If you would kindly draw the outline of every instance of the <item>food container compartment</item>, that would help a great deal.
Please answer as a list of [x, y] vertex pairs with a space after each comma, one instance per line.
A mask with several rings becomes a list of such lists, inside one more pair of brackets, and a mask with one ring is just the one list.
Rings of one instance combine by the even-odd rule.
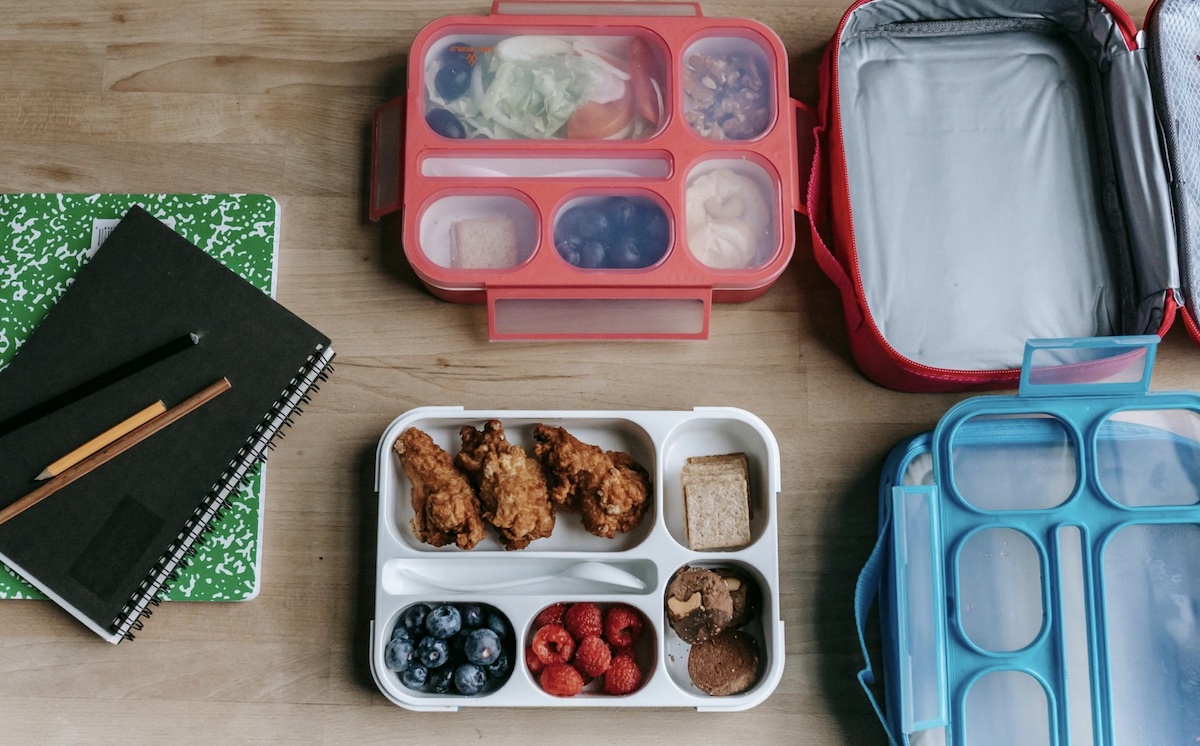
[[[778, 610], [770, 605], [774, 603], [770, 594], [762, 593], [761, 589], [766, 587], [766, 578], [750, 566], [741, 563], [706, 560], [690, 563], [686, 566], [708, 569], [723, 569], [730, 568], [737, 571], [758, 585], [753, 591], [759, 595], [756, 600], [758, 611], [747, 624], [736, 627], [738, 631], [749, 635], [757, 641], [760, 651], [768, 651], [773, 648], [775, 629], [763, 621], [778, 617]], [[689, 670], [689, 659], [693, 646], [680, 638], [670, 624], [665, 610], [660, 610], [661, 620], [665, 634], [665, 660], [667, 672], [677, 687], [694, 697], [718, 700], [725, 698], [707, 694], [693, 682]], [[760, 674], [756, 687], [762, 687], [765, 678]], [[753, 686], [747, 693], [735, 696], [753, 696], [755, 691]]]
[[684, 198], [686, 213], [686, 243], [691, 254], [698, 262], [711, 269], [724, 271], [754, 269], [768, 264], [775, 256], [779, 248], [779, 203], [775, 181], [762, 164], [747, 158], [709, 158], [698, 163], [690, 170], [686, 182]]
[[[403, 228], [388, 232], [429, 291], [445, 301], [486, 304], [489, 340], [707, 339], [712, 302], [746, 302], [766, 292], [789, 263], [796, 242], [793, 212], [800, 209], [800, 161], [808, 162], [797, 139], [798, 106], [788, 98], [787, 55], [777, 35], [760, 23], [743, 19], [708, 19], [692, 4], [497, 3], [489, 16], [452, 16], [432, 21], [413, 40], [407, 94], [375, 110], [370, 211], [373, 220], [399, 212]], [[506, 242], [502, 259], [478, 268], [449, 260], [447, 227], [431, 237], [442, 197], [496, 196], [507, 193], [527, 205], [537, 231], [523, 233], [516, 253]], [[669, 224], [664, 232], [655, 216], [642, 231], [622, 231], [609, 245], [562, 232], [563, 218], [573, 210], [615, 196], [657, 205]], [[603, 102], [621, 116], [596, 111], [581, 125], [576, 101], [553, 113], [561, 99], [578, 99], [588, 86], [543, 97], [536, 88], [572, 87], [577, 70], [596, 69], [625, 99]], [[721, 183], [738, 194], [734, 200], [701, 201], [693, 210], [687, 203], [688, 190]], [[521, 96], [486, 96], [497, 86], [525, 90]], [[480, 120], [486, 99], [488, 115], [508, 124]], [[499, 100], [517, 108], [505, 115]]]
[[[410, 411], [390, 424], [379, 442], [376, 483], [380, 501], [375, 609], [371, 638], [371, 666], [379, 688], [394, 703], [413, 710], [455, 710], [462, 707], [688, 707], [704, 710], [742, 710], [761, 704], [777, 687], [784, 665], [783, 623], [779, 615], [778, 554], [776, 503], [780, 483], [778, 446], [768, 428], [755, 415], [732, 408], [701, 408], [691, 411], [467, 411], [460, 408], [427, 407]], [[504, 551], [494, 529], [472, 550], [421, 545], [407, 524], [412, 515], [410, 486], [391, 447], [403, 431], [414, 426], [426, 432], [453, 457], [459, 450], [458, 429], [467, 424], [478, 428], [491, 419], [502, 421], [509, 442], [530, 448], [529, 432], [535, 423], [564, 427], [581, 441], [628, 453], [650, 474], [651, 502], [641, 522], [631, 532], [608, 539], [586, 533], [577, 514], [559, 511], [553, 532], [522, 550]], [[401, 611], [414, 603], [432, 601], [487, 603], [505, 615], [516, 632], [515, 648], [520, 658], [530, 642], [534, 617], [551, 604], [591, 601], [601, 605], [626, 604], [639, 610], [653, 636], [641, 651], [643, 685], [635, 693], [619, 696], [590, 692], [564, 699], [544, 692], [521, 659], [506, 683], [493, 691], [472, 697], [408, 691], [384, 663], [384, 650]], [[759, 642], [763, 663], [757, 682], [746, 692], [728, 696], [709, 696], [690, 683], [687, 672], [687, 648], [673, 634], [664, 614], [666, 588], [676, 570], [683, 566], [734, 566], [754, 578], [761, 590], [761, 610], [747, 629]], [[665, 485], [692, 455], [713, 456], [729, 453], [731, 448], [745, 453], [752, 467], [753, 541], [744, 547], [722, 552], [691, 552], [668, 526], [668, 515], [681, 514], [680, 495]]]
[[671, 241], [669, 208], [645, 192], [624, 194], [581, 196], [569, 198], [556, 215], [554, 225], [554, 244], [559, 256], [573, 267], [589, 270], [620, 270], [643, 269], [657, 264], [667, 256]]
[[420, 228], [420, 247], [425, 256], [436, 265], [457, 270], [484, 271], [513, 269], [526, 261], [532, 256], [538, 242], [538, 220], [533, 205], [517, 194], [509, 193], [488, 194], [472, 193], [463, 195], [449, 194], [436, 197], [422, 212]]
[[692, 42], [682, 55], [682, 90], [684, 119], [697, 135], [708, 140], [723, 141], [727, 140], [744, 141], [757, 139], [769, 130], [776, 120], [772, 78], [775, 68], [765, 40], [739, 28], [730, 35], [720, 35], [721, 31], [710, 32]]
[[[538, 422], [562, 426], [582, 441], [608, 450], [626, 453], [649, 471], [653, 485], [656, 447], [650, 436], [633, 421], [619, 418], [556, 418], [552, 421], [507, 416], [500, 418], [509, 442], [522, 447], [529, 455], [533, 453], [532, 426]], [[618, 534], [611, 539], [589, 534], [575, 515], [560, 513], [551, 536], [534, 541], [524, 553], [576, 551], [613, 553], [628, 551], [644, 541], [653, 529], [657, 504], [652, 502], [640, 524], [632, 531]], [[380, 467], [388, 477], [379, 484], [381, 500], [393, 507], [384, 526], [415, 552], [460, 553], [454, 545], [437, 548], [421, 543], [413, 532], [411, 524], [414, 515], [410, 497], [412, 487], [389, 445], [388, 453], [380, 452]], [[482, 426], [486, 419], [435, 417], [411, 420], [405, 427], [416, 427], [428, 433], [439, 446], [452, 456], [461, 449], [460, 428], [465, 425]], [[486, 538], [473, 549], [472, 553], [505, 552], [494, 531], [489, 531]]]
[[[604, 640], [611, 653], [614, 648], [621, 649], [607, 640], [607, 634], [604, 630], [608, 614], [613, 610], [622, 607], [632, 609], [642, 625], [641, 637], [626, 648], [630, 651], [641, 676], [641, 683], [634, 691], [627, 693], [610, 693], [606, 690], [603, 675], [595, 677], [585, 674], [581, 678], [583, 683], [582, 690], [570, 698], [616, 697], [634, 697], [646, 687], [657, 669], [658, 651], [658, 641], [661, 637], [660, 620], [644, 616], [635, 605], [583, 599], [570, 603], [560, 602], [544, 607], [533, 617], [525, 635], [526, 645], [531, 651], [522, 656], [522, 664], [533, 679], [537, 676], [531, 664], [531, 660], [538, 660], [532, 649], [536, 644], [539, 627], [538, 621], [542, 614], [557, 606], [565, 605], [569, 609], [574, 603], [593, 604], [601, 611], [602, 624], [600, 637]], [[574, 640], [574, 635], [567, 629], [569, 622], [561, 625], [569, 636]], [[543, 687], [542, 692], [557, 697], [565, 696], [548, 692]], [[576, 640], [575, 653], [583, 646]], [[575, 666], [577, 670], [579, 665], [576, 658]], [[537, 664], [544, 667], [543, 662]]]
[[[401, 687], [411, 696], [488, 696], [506, 685], [517, 663], [516, 633], [506, 615], [491, 605], [465, 601], [454, 603], [433, 600], [412, 602], [397, 612], [385, 627], [390, 639], [384, 642], [384, 664], [394, 683], [398, 679]], [[432, 633], [427, 624], [428, 618], [447, 606], [454, 607], [455, 632], [445, 633], [452, 627], [443, 624], [443, 632]], [[471, 634], [488, 634], [477, 630], [491, 630], [494, 637], [482, 644], [470, 645]], [[461, 683], [457, 671], [464, 663], [476, 666], [480, 670], [463, 672]], [[440, 687], [429, 679], [443, 675]], [[446, 655], [446, 662], [436, 666], [430, 665]], [[467, 647], [473, 647], [474, 660], [468, 657]]]
[[616, 140], [645, 140], [657, 133], [667, 120], [668, 82], [664, 73], [666, 56], [659, 42], [646, 32], [628, 34], [532, 33], [514, 27], [484, 34], [450, 28], [428, 42], [423, 59], [424, 121], [433, 133], [445, 139]]

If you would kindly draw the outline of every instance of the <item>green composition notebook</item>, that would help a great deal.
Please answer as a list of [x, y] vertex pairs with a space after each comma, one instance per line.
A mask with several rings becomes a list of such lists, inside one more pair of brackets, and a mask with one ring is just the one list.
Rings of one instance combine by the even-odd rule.
[[[75, 275], [132, 205], [139, 205], [263, 292], [273, 296], [279, 219], [277, 202], [267, 195], [0, 194], [0, 370], [4, 369], [72, 281]], [[230, 500], [230, 506], [191, 562], [165, 596], [167, 600], [216, 601], [242, 601], [257, 596], [260, 578], [264, 467], [260, 461]], [[46, 597], [0, 563], [0, 599], [40, 599]]]

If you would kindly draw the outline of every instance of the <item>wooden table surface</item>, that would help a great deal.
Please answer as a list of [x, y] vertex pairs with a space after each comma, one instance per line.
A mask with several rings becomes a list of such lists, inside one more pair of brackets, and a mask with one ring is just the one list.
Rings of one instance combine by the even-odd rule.
[[[803, 231], [791, 266], [771, 291], [753, 303], [715, 307], [707, 343], [488, 344], [483, 307], [444, 303], [425, 292], [380, 227], [364, 220], [368, 125], [372, 107], [391, 96], [413, 36], [426, 23], [446, 13], [486, 13], [486, 4], [469, 0], [221, 0], [189, 2], [8, 0], [0, 6], [0, 190], [10, 192], [266, 192], [284, 206], [278, 299], [332, 337], [339, 355], [336, 372], [269, 463], [262, 594], [245, 604], [171, 604], [161, 608], [135, 642], [109, 647], [49, 602], [0, 602], [0, 742], [249, 741], [527, 744], [532, 743], [884, 743], [882, 732], [854, 677], [861, 663], [852, 617], [853, 582], [875, 539], [876, 484], [883, 457], [900, 438], [928, 429], [959, 396], [895, 394], [865, 380], [851, 362], [836, 293], [815, 266]], [[449, 714], [414, 714], [393, 706], [375, 689], [367, 664], [366, 629], [372, 613], [375, 521], [372, 471], [376, 442], [391, 419], [411, 408], [434, 403], [489, 409], [681, 409], [726, 404], [757, 412], [773, 430], [781, 446], [780, 579], [787, 658], [782, 683], [766, 703], [746, 713], [713, 715], [681, 710], [478, 710]], [[844, 9], [844, 0], [761, 0], [756, 3], [704, 2], [707, 15], [748, 15], [778, 30], [790, 54], [793, 95], [814, 102], [817, 62]], [[1178, 324], [1161, 349], [1156, 388], [1200, 388], [1196, 350]], [[1141, 0], [1128, 9], [1140, 20], [1146, 9]]]

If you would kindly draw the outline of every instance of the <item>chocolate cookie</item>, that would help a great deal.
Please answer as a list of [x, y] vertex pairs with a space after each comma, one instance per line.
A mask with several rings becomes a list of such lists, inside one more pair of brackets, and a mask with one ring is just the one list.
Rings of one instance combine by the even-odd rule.
[[729, 625], [733, 617], [733, 601], [723, 578], [711, 571], [699, 568], [685, 567], [678, 571], [667, 586], [665, 603], [668, 621], [680, 638], [691, 644], [702, 642], [716, 636]]
[[722, 578], [731, 596], [732, 602], [732, 620], [728, 626], [732, 628], [738, 628], [748, 623], [756, 612], [760, 601], [759, 590], [756, 582], [746, 573], [733, 567], [714, 568], [714, 572]]
[[728, 630], [710, 640], [691, 648], [688, 661], [688, 672], [694, 684], [706, 693], [716, 696], [726, 696], [744, 692], [754, 685], [758, 679], [761, 657], [758, 643], [750, 634], [735, 630]]

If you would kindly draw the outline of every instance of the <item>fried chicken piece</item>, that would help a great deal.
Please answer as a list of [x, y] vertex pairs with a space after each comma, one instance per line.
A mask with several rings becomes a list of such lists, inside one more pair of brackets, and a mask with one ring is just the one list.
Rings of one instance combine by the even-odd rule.
[[479, 499], [467, 480], [455, 467], [448, 453], [435, 444], [428, 434], [416, 428], [409, 428], [402, 432], [393, 446], [404, 472], [412, 484], [411, 500], [414, 512], [411, 527], [419, 540], [437, 547], [453, 543], [462, 549], [471, 549], [485, 537], [485, 528], [482, 517]]
[[550, 501], [546, 479], [541, 466], [520, 447], [508, 442], [501, 423], [496, 419], [486, 422], [482, 432], [468, 425], [461, 428], [462, 451], [455, 457], [455, 464], [478, 490], [485, 520], [496, 528], [507, 550], [524, 549], [533, 540], [550, 536], [555, 522], [555, 510]]
[[545, 468], [551, 490], [550, 499], [563, 509], [581, 513], [584, 527], [594, 535], [611, 538], [618, 532], [628, 532], [640, 524], [649, 504], [650, 482], [648, 472], [627, 454], [612, 451], [606, 452], [599, 447], [581, 442], [562, 428], [539, 424], [534, 427], [535, 455]]

